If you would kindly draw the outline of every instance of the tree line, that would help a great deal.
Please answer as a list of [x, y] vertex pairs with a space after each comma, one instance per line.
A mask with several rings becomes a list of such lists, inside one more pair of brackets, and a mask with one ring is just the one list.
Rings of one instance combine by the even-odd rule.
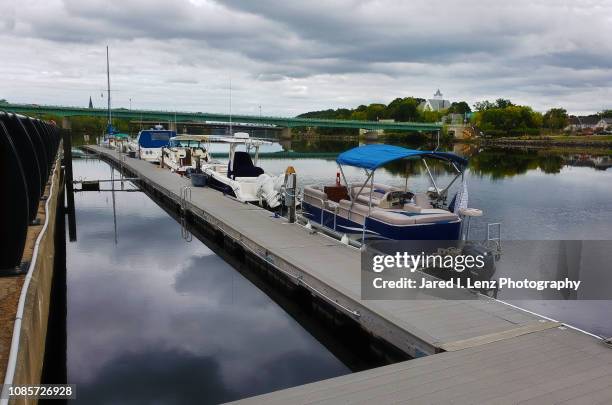
[[314, 111], [305, 113], [298, 116], [300, 118], [334, 119], [355, 120], [364, 120], [375, 121], [387, 119], [392, 119], [396, 121], [409, 122], [439, 122], [443, 116], [452, 113], [464, 114], [473, 111], [465, 101], [452, 103], [448, 109], [441, 111], [431, 111], [420, 108], [421, 103], [425, 102], [425, 99], [414, 97], [406, 97], [404, 98], [396, 98], [387, 105], [380, 103], [375, 103], [368, 105], [361, 105], [354, 109], [343, 108]]
[[[308, 112], [297, 116], [305, 118], [340, 119], [353, 120], [375, 120], [392, 119], [396, 121], [440, 122], [450, 114], [458, 114], [462, 115], [481, 132], [489, 136], [505, 136], [538, 135], [544, 132], [553, 133], [559, 133], [570, 124], [570, 117], [564, 108], [551, 108], [543, 114], [534, 110], [529, 106], [515, 104], [511, 100], [500, 98], [494, 101], [485, 100], [474, 103], [473, 108], [465, 101], [453, 102], [449, 108], [439, 111], [424, 110], [421, 105], [425, 100], [421, 98], [411, 97], [395, 99], [387, 105], [380, 103], [375, 103], [368, 105], [361, 105], [354, 109], [342, 108]], [[612, 117], [612, 110], [601, 112], [600, 117]]]

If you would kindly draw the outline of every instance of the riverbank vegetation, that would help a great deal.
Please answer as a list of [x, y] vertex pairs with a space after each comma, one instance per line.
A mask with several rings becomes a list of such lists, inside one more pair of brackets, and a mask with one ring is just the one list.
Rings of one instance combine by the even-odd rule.
[[[103, 135], [106, 131], [107, 121], [106, 117], [76, 116], [73, 117], [69, 117], [71, 128], [74, 132], [85, 133], [94, 136]], [[114, 127], [117, 131], [127, 133], [133, 133], [138, 131], [134, 124], [130, 124], [130, 119], [121, 119], [113, 118], [112, 121]], [[62, 117], [50, 114], [41, 114], [40, 116], [36, 116], [36, 118], [53, 121], [60, 125], [62, 124]]]
[[[353, 109], [344, 108], [315, 111], [304, 113], [297, 117], [314, 118], [355, 120], [384, 120], [424, 122], [463, 123], [473, 126], [478, 133], [486, 137], [496, 138], [534, 136], [563, 135], [571, 135], [571, 131], [566, 130], [574, 120], [564, 108], [558, 107], [550, 109], [544, 113], [535, 111], [529, 106], [515, 104], [511, 100], [500, 98], [494, 101], [485, 100], [474, 103], [473, 110], [466, 101], [453, 102], [449, 108], [438, 111], [433, 111], [423, 108], [424, 99], [415, 97], [395, 98], [389, 105], [378, 103], [367, 105], [361, 105]], [[592, 117], [607, 118], [612, 118], [612, 110], [606, 110], [596, 115], [587, 117], [592, 121]], [[602, 128], [599, 132], [612, 131], [612, 128]]]

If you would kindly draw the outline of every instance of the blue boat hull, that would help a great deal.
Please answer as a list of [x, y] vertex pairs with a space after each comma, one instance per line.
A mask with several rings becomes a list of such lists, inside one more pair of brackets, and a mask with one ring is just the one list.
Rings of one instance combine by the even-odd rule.
[[[393, 225], [385, 223], [373, 218], [366, 218], [366, 239], [373, 240], [460, 240], [461, 221], [442, 222], [426, 224], [417, 224], [402, 226]], [[334, 216], [333, 212], [316, 207], [306, 202], [302, 202], [304, 216], [314, 222], [341, 233], [362, 235], [363, 231], [363, 226], [355, 222], [339, 216]]]

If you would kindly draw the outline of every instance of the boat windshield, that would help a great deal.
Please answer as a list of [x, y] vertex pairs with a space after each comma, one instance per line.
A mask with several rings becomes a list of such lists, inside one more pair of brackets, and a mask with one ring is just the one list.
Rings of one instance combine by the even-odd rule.
[[171, 133], [169, 132], [153, 132], [155, 133], [150, 133], [150, 139], [153, 141], [163, 141], [168, 142], [171, 136]]
[[200, 141], [188, 140], [183, 140], [171, 139], [170, 142], [170, 147], [181, 147], [194, 148], [201, 147], [201, 143]]

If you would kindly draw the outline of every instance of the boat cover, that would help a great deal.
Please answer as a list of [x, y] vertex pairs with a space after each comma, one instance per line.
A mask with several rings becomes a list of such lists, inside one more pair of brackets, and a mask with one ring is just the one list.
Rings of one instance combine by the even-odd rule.
[[145, 148], [159, 148], [168, 146], [170, 138], [176, 136], [176, 132], [168, 130], [144, 130], [140, 132], [138, 140], [140, 147]]
[[453, 162], [457, 164], [461, 167], [467, 166], [467, 159], [461, 157], [453, 153], [448, 152], [426, 151], [409, 149], [397, 146], [381, 144], [372, 144], [356, 147], [344, 152], [339, 155], [336, 160], [338, 164], [351, 166], [374, 170], [384, 165], [393, 161], [408, 158], [415, 158], [422, 157], [433, 158]]

